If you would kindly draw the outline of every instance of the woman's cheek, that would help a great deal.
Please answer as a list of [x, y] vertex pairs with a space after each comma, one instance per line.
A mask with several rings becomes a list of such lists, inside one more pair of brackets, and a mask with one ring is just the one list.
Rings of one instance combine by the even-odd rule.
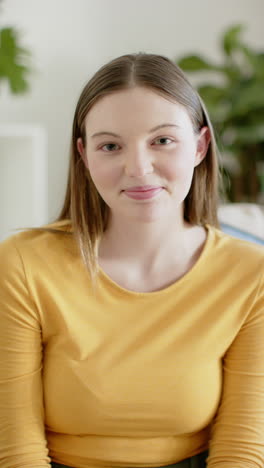
[[183, 158], [176, 158], [174, 159], [169, 161], [164, 168], [164, 172], [167, 180], [172, 182], [180, 179], [185, 175], [186, 171], [186, 164], [183, 160]]
[[90, 166], [89, 165], [90, 169], [91, 176], [94, 182], [97, 187], [101, 187], [103, 188], [110, 187], [116, 182], [117, 178], [117, 173], [116, 168], [112, 165], [98, 159], [98, 160], [91, 161]]
[[167, 176], [168, 180], [172, 181], [184, 177], [188, 177], [186, 178], [192, 177], [193, 169], [194, 169], [195, 157], [194, 148], [190, 147], [188, 150], [179, 148], [179, 150], [172, 157], [167, 159], [166, 168]]

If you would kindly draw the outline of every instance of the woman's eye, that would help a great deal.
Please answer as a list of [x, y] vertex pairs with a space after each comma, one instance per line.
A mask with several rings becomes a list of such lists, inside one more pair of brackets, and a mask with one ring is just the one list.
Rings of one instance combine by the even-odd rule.
[[116, 150], [118, 148], [115, 148], [119, 146], [118, 145], [113, 143], [109, 143], [104, 145], [100, 148], [106, 151], [107, 152], [111, 152]]
[[155, 145], [156, 143], [157, 142], [161, 142], [157, 144], [166, 145], [170, 143], [171, 141], [172, 143], [172, 139], [165, 137], [159, 137], [161, 138], [157, 138], [154, 142]]

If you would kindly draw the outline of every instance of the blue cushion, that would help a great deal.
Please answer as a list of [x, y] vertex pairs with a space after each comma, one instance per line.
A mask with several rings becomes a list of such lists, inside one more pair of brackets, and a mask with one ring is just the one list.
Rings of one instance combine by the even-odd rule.
[[225, 223], [220, 223], [221, 230], [226, 233], [235, 237], [245, 240], [257, 243], [263, 245], [264, 245], [264, 239], [262, 239], [250, 233], [246, 232], [239, 228], [230, 225]]

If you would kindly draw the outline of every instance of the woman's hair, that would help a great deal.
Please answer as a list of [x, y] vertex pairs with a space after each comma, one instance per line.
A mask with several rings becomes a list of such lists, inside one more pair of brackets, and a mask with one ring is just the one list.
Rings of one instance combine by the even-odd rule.
[[73, 234], [77, 242], [80, 253], [94, 285], [98, 271], [97, 254], [100, 239], [107, 226], [109, 208], [98, 192], [82, 159], [77, 149], [77, 140], [81, 137], [85, 147], [86, 142], [85, 127], [85, 119], [90, 109], [100, 98], [116, 91], [132, 88], [136, 86], [146, 87], [153, 90], [171, 101], [181, 104], [187, 110], [193, 125], [194, 132], [198, 133], [203, 126], [209, 127], [211, 138], [206, 157], [195, 169], [190, 190], [184, 202], [184, 219], [192, 224], [203, 225], [207, 223], [219, 227], [217, 217], [217, 211], [220, 175], [218, 164], [217, 149], [213, 129], [205, 107], [199, 95], [193, 88], [180, 68], [173, 62], [164, 56], [145, 53], [136, 53], [120, 56], [100, 68], [85, 86], [78, 101], [73, 122], [68, 179], [66, 193], [63, 207], [55, 222], [67, 219], [71, 222]]

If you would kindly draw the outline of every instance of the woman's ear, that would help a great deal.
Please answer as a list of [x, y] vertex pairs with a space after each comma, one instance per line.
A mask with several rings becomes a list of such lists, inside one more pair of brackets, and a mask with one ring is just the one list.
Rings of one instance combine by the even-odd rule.
[[197, 147], [195, 159], [195, 166], [198, 166], [206, 156], [208, 149], [209, 144], [211, 140], [211, 138], [210, 131], [208, 127], [204, 126], [200, 131], [200, 133], [197, 140]]
[[82, 139], [81, 137], [77, 139], [77, 149], [84, 163], [86, 168], [88, 169], [88, 164], [86, 155], [85, 150]]

